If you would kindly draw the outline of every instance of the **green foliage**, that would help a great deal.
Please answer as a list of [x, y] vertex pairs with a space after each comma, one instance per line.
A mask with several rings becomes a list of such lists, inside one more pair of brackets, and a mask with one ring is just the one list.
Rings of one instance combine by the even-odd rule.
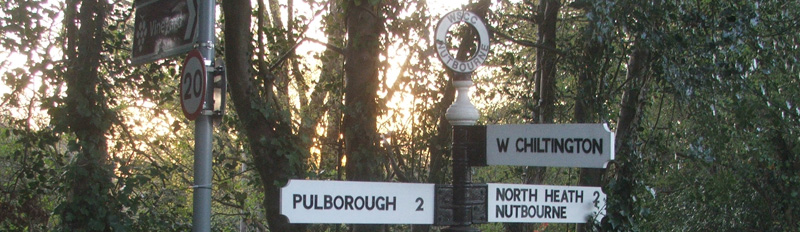
[[[797, 50], [789, 47], [782, 41], [793, 41], [795, 36], [779, 29], [798, 15], [790, 10], [776, 10], [786, 5], [775, 2], [688, 2], [662, 2], [657, 12], [643, 12], [638, 14], [662, 19], [663, 24], [658, 26], [635, 26], [652, 51], [658, 56], [652, 72], [658, 79], [646, 109], [633, 155], [632, 175], [625, 178], [636, 186], [631, 193], [635, 211], [624, 214], [629, 220], [615, 222], [627, 229], [683, 231], [688, 230], [790, 230], [797, 224], [789, 218], [797, 214], [797, 200], [791, 193], [799, 186], [793, 170], [797, 154], [795, 149], [797, 124], [792, 99], [797, 97], [796, 88], [786, 88], [798, 84], [792, 62], [798, 55]], [[690, 219], [685, 223], [676, 223], [675, 217]], [[651, 28], [663, 28], [657, 32]]]
[[46, 230], [49, 218], [49, 212], [53, 210], [54, 204], [50, 201], [56, 197], [58, 173], [54, 171], [65, 164], [62, 156], [57, 155], [57, 138], [49, 130], [35, 131], [7, 127], [0, 129], [0, 162], [3, 166], [0, 175], [4, 181], [0, 188], [0, 202], [3, 206], [3, 211], [0, 215], [0, 230]]

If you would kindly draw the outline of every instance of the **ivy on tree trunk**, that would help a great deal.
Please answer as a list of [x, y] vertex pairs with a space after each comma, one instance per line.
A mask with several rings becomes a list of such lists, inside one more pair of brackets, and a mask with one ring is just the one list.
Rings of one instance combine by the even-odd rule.
[[99, 70], [101, 59], [102, 47], [105, 37], [104, 27], [107, 14], [111, 8], [105, 1], [84, 0], [67, 1], [64, 21], [66, 41], [64, 51], [67, 62], [66, 72], [64, 78], [67, 88], [65, 100], [66, 115], [61, 120], [65, 121], [69, 131], [75, 135], [75, 141], [70, 142], [70, 149], [75, 155], [74, 161], [69, 165], [65, 176], [69, 193], [65, 202], [60, 205], [58, 211], [63, 222], [62, 227], [63, 231], [109, 231], [122, 224], [121, 208], [112, 195], [112, 180], [114, 176], [108, 155], [106, 134], [110, 128], [112, 113], [108, 108], [102, 88], [103, 78]]

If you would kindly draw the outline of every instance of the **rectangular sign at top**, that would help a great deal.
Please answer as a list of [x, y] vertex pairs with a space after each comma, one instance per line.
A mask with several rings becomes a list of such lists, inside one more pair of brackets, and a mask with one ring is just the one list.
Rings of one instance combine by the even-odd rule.
[[285, 215], [291, 223], [379, 224], [433, 224], [434, 214], [434, 184], [374, 182], [338, 181], [304, 180], [290, 180], [286, 186], [281, 189], [281, 214]]
[[134, 65], [148, 63], [159, 59], [183, 54], [191, 50], [198, 39], [198, 34], [199, 0], [137, 0], [135, 4], [134, 41], [132, 48], [132, 56], [131, 60]]
[[609, 130], [606, 124], [519, 124], [515, 125], [486, 125], [486, 160], [488, 165], [506, 165], [527, 166], [560, 167], [605, 168], [608, 162], [614, 159], [614, 133]]

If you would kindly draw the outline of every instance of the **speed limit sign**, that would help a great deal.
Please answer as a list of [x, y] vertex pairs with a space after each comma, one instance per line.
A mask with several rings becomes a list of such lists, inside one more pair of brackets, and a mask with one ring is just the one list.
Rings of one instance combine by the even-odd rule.
[[190, 120], [194, 120], [199, 116], [202, 111], [203, 105], [205, 101], [206, 89], [206, 71], [202, 55], [196, 48], [195, 50], [190, 51], [184, 61], [183, 64], [180, 80], [180, 97], [182, 110], [185, 116]]

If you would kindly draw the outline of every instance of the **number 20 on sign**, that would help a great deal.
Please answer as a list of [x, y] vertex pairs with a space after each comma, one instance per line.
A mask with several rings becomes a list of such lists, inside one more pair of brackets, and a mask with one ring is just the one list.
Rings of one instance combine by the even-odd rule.
[[180, 80], [180, 97], [182, 110], [185, 116], [190, 120], [194, 120], [199, 116], [202, 111], [203, 105], [205, 101], [206, 81], [206, 71], [202, 55], [199, 51], [195, 49], [189, 52], [183, 64]]

